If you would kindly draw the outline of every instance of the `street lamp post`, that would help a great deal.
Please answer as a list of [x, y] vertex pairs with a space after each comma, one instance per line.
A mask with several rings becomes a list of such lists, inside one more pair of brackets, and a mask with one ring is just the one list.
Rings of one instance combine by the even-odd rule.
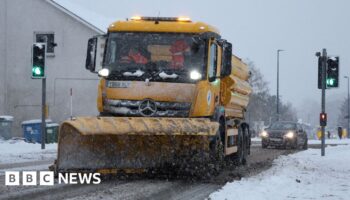
[[350, 129], [350, 105], [349, 90], [349, 76], [345, 76], [343, 77], [347, 79], [348, 86], [347, 84], [348, 94], [348, 100], [347, 98], [348, 102], [348, 113], [347, 117], [348, 121], [347, 126], [347, 135], [349, 139], [350, 137], [349, 131]]
[[277, 109], [277, 121], [279, 121], [279, 54], [282, 50], [283, 51], [285, 50], [278, 49], [277, 52], [277, 97], [276, 95], [277, 99], [276, 105]]

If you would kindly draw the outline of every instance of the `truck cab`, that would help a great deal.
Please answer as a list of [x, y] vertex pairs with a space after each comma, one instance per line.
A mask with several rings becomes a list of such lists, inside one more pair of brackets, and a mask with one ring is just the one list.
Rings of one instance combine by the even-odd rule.
[[101, 78], [97, 102], [99, 112], [105, 116], [133, 116], [156, 117], [210, 117], [215, 112], [215, 108], [222, 104], [220, 95], [224, 95], [220, 87], [222, 87], [221, 80], [231, 74], [231, 67], [232, 45], [221, 37], [216, 28], [201, 22], [193, 22], [187, 18], [136, 17], [126, 21], [119, 21], [111, 24], [106, 35], [89, 39], [86, 68], [91, 71], [99, 74]]

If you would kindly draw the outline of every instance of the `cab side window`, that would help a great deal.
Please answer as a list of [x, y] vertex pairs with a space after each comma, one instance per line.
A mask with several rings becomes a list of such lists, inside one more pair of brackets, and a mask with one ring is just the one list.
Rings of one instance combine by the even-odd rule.
[[210, 80], [216, 77], [217, 67], [217, 45], [213, 43], [210, 46], [209, 63], [208, 72], [209, 80]]

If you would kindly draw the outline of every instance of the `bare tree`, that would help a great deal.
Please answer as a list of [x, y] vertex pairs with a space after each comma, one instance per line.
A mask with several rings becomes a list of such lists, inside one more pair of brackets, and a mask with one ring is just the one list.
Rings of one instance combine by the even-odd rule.
[[347, 116], [348, 117], [349, 117], [348, 114], [348, 100], [347, 98], [343, 100], [339, 109], [340, 109], [340, 112], [338, 116], [338, 126], [340, 126], [344, 128], [347, 128], [348, 122]]
[[[276, 119], [272, 118], [276, 115], [276, 102], [277, 100], [275, 95], [271, 95], [268, 86], [268, 82], [264, 78], [264, 77], [258, 68], [257, 69], [252, 61], [249, 60], [245, 62], [248, 64], [251, 74], [249, 82], [253, 90], [253, 92], [250, 97], [250, 101], [248, 105], [246, 114], [249, 122], [251, 123], [257, 121], [263, 121], [266, 126]], [[280, 100], [280, 116], [281, 120], [297, 121], [297, 116], [296, 111], [293, 107], [291, 103], [284, 103]]]

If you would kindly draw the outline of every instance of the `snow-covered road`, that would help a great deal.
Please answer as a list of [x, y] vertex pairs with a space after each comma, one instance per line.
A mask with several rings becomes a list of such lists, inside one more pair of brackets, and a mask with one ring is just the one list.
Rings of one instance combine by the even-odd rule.
[[281, 156], [275, 160], [272, 168], [253, 177], [244, 178], [240, 181], [228, 183], [221, 189], [211, 194], [209, 199], [230, 199], [239, 200], [254, 199], [254, 200], [265, 199], [271, 200], [290, 199], [350, 199], [350, 140], [337, 140], [342, 144], [347, 144], [349, 145], [328, 146], [326, 149], [326, 157], [320, 157], [320, 149], [311, 149], [293, 154]]
[[[335, 147], [327, 146], [326, 157], [320, 158], [320, 149], [311, 149], [294, 154], [294, 150], [274, 149], [261, 149], [259, 140], [253, 141], [252, 154], [248, 159], [248, 165], [232, 169], [228, 168], [208, 183], [196, 182], [189, 182], [181, 180], [152, 180], [140, 178], [136, 180], [114, 181], [108, 181], [98, 186], [84, 185], [73, 186], [67, 185], [63, 186], [59, 185], [45, 189], [39, 186], [31, 187], [26, 186], [12, 187], [4, 186], [4, 177], [3, 172], [9, 170], [46, 170], [56, 157], [57, 144], [49, 144], [45, 150], [40, 150], [40, 144], [32, 144], [16, 140], [0, 141], [0, 198], [16, 197], [36, 199], [47, 197], [46, 199], [60, 199], [64, 198], [83, 199], [94, 199], [102, 197], [112, 199], [123, 199], [127, 197], [131, 199], [145, 197], [153, 199], [205, 199], [211, 192], [210, 199], [286, 199], [290, 198], [301, 199], [347, 199], [350, 194], [349, 184], [347, 182], [350, 178], [350, 157], [350, 144], [350, 140], [328, 140], [327, 144], [342, 144]], [[320, 141], [311, 141], [312, 147], [319, 148]], [[227, 182], [232, 180], [236, 181], [227, 184], [220, 190], [215, 192]], [[273, 167], [268, 169], [273, 163]]]

